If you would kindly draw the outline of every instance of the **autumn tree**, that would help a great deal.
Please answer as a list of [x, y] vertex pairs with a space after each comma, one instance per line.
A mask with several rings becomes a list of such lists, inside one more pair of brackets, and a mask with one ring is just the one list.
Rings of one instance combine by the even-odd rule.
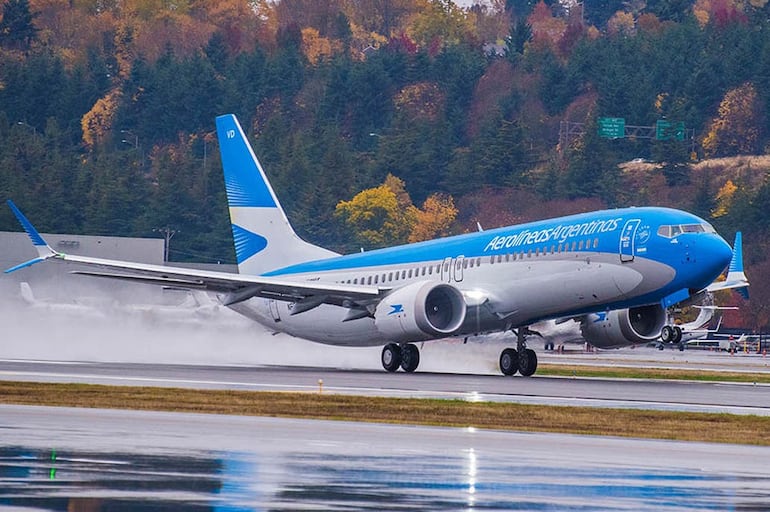
[[389, 174], [383, 184], [377, 187], [364, 190], [355, 196], [349, 201], [342, 201], [337, 204], [336, 213], [354, 231], [359, 242], [370, 248], [378, 248], [407, 242], [416, 218], [416, 209], [413, 205], [405, 189], [403, 181]]
[[705, 154], [710, 157], [731, 156], [742, 154], [755, 154], [758, 150], [762, 139], [764, 122], [762, 118], [761, 107], [756, 90], [753, 84], [748, 82], [727, 92], [719, 106], [718, 116], [711, 121], [709, 130], [702, 144]]
[[414, 224], [408, 238], [408, 242], [412, 243], [449, 235], [451, 230], [451, 227], [457, 215], [458, 211], [454, 204], [452, 196], [440, 194], [431, 194], [423, 204], [422, 208], [416, 211]]

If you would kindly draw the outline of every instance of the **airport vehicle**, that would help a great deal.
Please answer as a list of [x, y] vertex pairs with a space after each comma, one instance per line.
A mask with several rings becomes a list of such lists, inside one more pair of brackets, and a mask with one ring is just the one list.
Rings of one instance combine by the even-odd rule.
[[271, 329], [322, 343], [349, 346], [383, 346], [381, 360], [384, 370], [414, 372], [419, 363], [418, 342], [465, 335], [510, 331], [516, 334], [516, 346], [503, 349], [498, 362], [503, 375], [533, 375], [537, 367], [537, 354], [527, 346], [528, 327], [538, 321], [592, 314], [604, 316], [589, 325], [601, 337], [637, 344], [656, 340], [667, 321], [666, 309], [706, 289], [731, 260], [731, 249], [709, 223], [692, 214], [675, 209], [651, 207], [603, 210], [343, 256], [301, 240], [295, 233], [241, 127], [234, 115], [223, 115], [216, 119], [239, 274], [194, 270], [62, 254], [50, 248], [14, 203], [8, 203], [37, 249], [39, 257], [15, 267], [11, 271], [45, 260], [72, 262], [89, 267], [73, 273], [215, 292], [223, 304]]

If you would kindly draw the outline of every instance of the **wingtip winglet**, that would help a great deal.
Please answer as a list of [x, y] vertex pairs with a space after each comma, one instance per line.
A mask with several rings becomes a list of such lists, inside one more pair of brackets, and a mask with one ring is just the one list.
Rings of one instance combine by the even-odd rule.
[[35, 246], [46, 246], [48, 245], [32, 224], [15, 204], [12, 200], [8, 199], [7, 203], [17, 219]]
[[25, 268], [39, 262], [43, 261], [56, 254], [50, 247], [32, 224], [15, 204], [12, 200], [8, 199], [6, 202], [32, 242], [38, 253], [38, 257], [13, 267], [4, 271], [4, 273], [10, 273], [20, 269]]

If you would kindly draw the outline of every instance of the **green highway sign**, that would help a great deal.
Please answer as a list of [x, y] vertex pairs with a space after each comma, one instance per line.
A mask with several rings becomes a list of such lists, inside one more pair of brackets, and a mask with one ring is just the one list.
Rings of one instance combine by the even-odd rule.
[[602, 117], [598, 119], [598, 135], [601, 137], [614, 139], [619, 138], [625, 138], [625, 118], [620, 118]]
[[685, 131], [684, 122], [673, 123], [665, 120], [657, 120], [656, 125], [655, 136], [656, 140], [669, 140], [673, 138], [678, 141], [684, 141], [685, 137]]

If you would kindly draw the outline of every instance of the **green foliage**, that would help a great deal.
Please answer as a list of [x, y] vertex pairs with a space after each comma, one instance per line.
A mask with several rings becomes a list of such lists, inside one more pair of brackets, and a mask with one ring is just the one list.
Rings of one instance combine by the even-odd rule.
[[[660, 118], [681, 120], [702, 142], [727, 93], [751, 82], [757, 90], [752, 126], [758, 127], [755, 148], [768, 148], [770, 107], [770, 34], [757, 8], [743, 16], [700, 25], [690, 14], [692, 2], [626, 3], [610, 0], [585, 5], [586, 20], [601, 30], [616, 10], [655, 15], [666, 24], [637, 24], [634, 32], [612, 35], [587, 29], [573, 14], [566, 33], [534, 37], [526, 19], [534, 4], [525, 0], [508, 1], [495, 26], [508, 28], [508, 64], [482, 54], [481, 45], [464, 13], [443, 1], [431, 2], [433, 17], [419, 11], [413, 0], [330, 2], [316, 12], [281, 11], [282, 18], [253, 2], [257, 35], [245, 42], [243, 30], [205, 3], [172, 14], [186, 21], [189, 37], [143, 56], [149, 40], [166, 40], [151, 10], [129, 21], [114, 2], [62, 4], [36, 18], [26, 0], [9, 0], [0, 27], [0, 196], [13, 198], [43, 230], [149, 236], [156, 227], [176, 228], [171, 259], [233, 260], [233, 252], [213, 120], [226, 111], [237, 114], [299, 234], [313, 242], [344, 250], [355, 250], [361, 243], [333, 211], [336, 204], [382, 182], [389, 173], [399, 177], [418, 205], [438, 191], [452, 193], [460, 206], [463, 197], [484, 188], [511, 187], [552, 199], [597, 198], [610, 206], [634, 202], [635, 189], [624, 184], [616, 163], [642, 156], [660, 163], [667, 183], [688, 191], [676, 199], [704, 216], [715, 210], [715, 176], [690, 182], [689, 146], [673, 141], [599, 139], [593, 119], [598, 116], [624, 117], [628, 125], [652, 125]], [[714, 221], [729, 231], [742, 227], [770, 237], [770, 222], [763, 213], [766, 190], [739, 183], [732, 209]], [[118, 108], [105, 134], [93, 148], [82, 147], [81, 119], [98, 101], [113, 92]], [[312, 64], [304, 55], [302, 29], [314, 25], [336, 48], [329, 57]], [[586, 135], [557, 153], [559, 121], [586, 122]], [[65, 20], [85, 16], [96, 34], [81, 34]], [[11, 215], [0, 211], [0, 229], [18, 229]], [[643, 197], [658, 199], [662, 194], [647, 183]], [[360, 51], [362, 43], [375, 47], [364, 56]], [[420, 45], [414, 29], [429, 40]], [[743, 127], [730, 136], [741, 141]]]

